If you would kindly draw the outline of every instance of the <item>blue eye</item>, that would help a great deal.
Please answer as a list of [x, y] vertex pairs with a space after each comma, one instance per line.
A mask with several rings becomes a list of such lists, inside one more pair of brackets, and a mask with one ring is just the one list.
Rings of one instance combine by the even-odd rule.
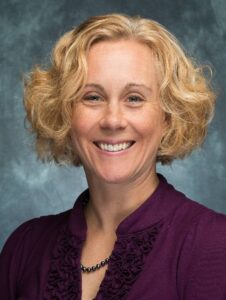
[[130, 96], [129, 95], [128, 100], [131, 104], [132, 103], [137, 104], [135, 103], [140, 103], [144, 101], [141, 97], [134, 95]]
[[83, 99], [86, 101], [95, 101], [93, 102], [98, 101], [102, 98], [100, 96], [96, 95], [86, 95], [88, 96], [84, 96]]

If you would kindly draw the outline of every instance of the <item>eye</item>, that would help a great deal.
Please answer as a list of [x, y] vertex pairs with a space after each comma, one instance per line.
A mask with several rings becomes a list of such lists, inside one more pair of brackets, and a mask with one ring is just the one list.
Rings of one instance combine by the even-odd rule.
[[93, 94], [89, 94], [91, 95], [85, 95], [83, 98], [83, 100], [92, 102], [96, 102], [101, 100], [101, 97], [99, 95]]
[[143, 104], [141, 103], [145, 101], [144, 100], [141, 96], [135, 95], [130, 95], [129, 97], [128, 95], [128, 99], [127, 97], [129, 103], [131, 103], [133, 105], [138, 105]]
[[95, 93], [89, 93], [85, 94], [82, 98], [82, 100], [85, 105], [92, 106], [97, 106], [103, 103], [104, 101], [104, 97], [101, 95], [94, 92]]

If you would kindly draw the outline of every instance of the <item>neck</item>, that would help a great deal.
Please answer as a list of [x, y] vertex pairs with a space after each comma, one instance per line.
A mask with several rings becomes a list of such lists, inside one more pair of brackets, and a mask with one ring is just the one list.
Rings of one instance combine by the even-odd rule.
[[106, 233], [115, 232], [118, 226], [121, 222], [124, 219], [139, 207], [155, 190], [159, 182], [156, 172], [151, 172], [130, 183], [122, 184], [124, 183], [116, 184], [104, 183], [96, 178], [87, 176], [90, 194], [89, 202], [86, 208], [85, 213], [88, 228], [92, 228], [92, 231]]

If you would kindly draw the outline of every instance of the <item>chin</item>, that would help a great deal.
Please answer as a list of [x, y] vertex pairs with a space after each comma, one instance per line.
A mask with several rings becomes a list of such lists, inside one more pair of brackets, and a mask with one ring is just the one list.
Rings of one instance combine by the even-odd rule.
[[99, 181], [104, 183], [113, 184], [120, 184], [124, 183], [129, 182], [130, 178], [131, 178], [130, 174], [122, 174], [122, 172], [118, 173], [119, 174], [111, 172], [111, 175], [109, 171], [109, 169], [106, 173], [102, 173], [96, 174], [95, 178], [99, 178]]

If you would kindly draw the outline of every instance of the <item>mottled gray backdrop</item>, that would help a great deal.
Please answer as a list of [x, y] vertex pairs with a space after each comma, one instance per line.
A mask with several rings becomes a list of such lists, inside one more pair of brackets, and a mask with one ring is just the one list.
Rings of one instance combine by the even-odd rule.
[[210, 128], [208, 138], [202, 149], [194, 153], [189, 159], [176, 162], [170, 167], [160, 167], [159, 169], [168, 179], [189, 196], [201, 203], [218, 211], [226, 213], [226, 140], [225, 136], [226, 124], [226, 48], [226, 0], [189, 0], [185, 1], [181, 0], [110, 0], [106, 1], [100, 0], [45, 0], [41, 1], [21, 0], [0, 0], [0, 131], [0, 248], [10, 233], [20, 224], [26, 220], [40, 215], [56, 213], [70, 208], [76, 197], [86, 186], [82, 169], [57, 167], [53, 165], [44, 165], [36, 159], [35, 155], [32, 151], [32, 139], [24, 129], [24, 112], [22, 102], [22, 73], [29, 71], [32, 65], [48, 62], [51, 49], [58, 38], [65, 32], [91, 15], [119, 12], [151, 18], [160, 22], [176, 35], [191, 55], [197, 57], [200, 62], [211, 65], [214, 70], [214, 84], [219, 94], [215, 119]]

